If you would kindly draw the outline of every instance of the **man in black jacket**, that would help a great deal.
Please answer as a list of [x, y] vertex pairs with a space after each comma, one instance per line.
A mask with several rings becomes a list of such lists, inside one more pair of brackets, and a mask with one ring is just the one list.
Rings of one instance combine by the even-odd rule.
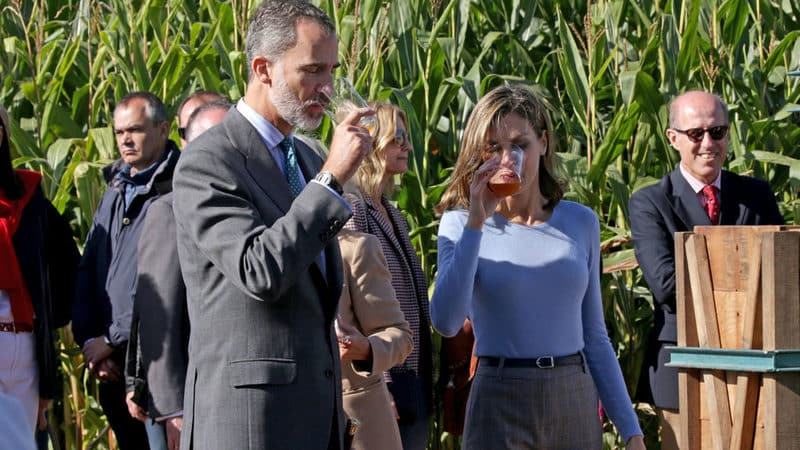
[[121, 158], [103, 171], [110, 186], [101, 200], [95, 213], [93, 225], [89, 232], [79, 270], [77, 292], [73, 314], [73, 331], [76, 341], [82, 348], [85, 363], [94, 376], [100, 380], [99, 400], [114, 432], [121, 449], [147, 449], [148, 445], [144, 425], [129, 415], [125, 399], [125, 385], [123, 373], [125, 354], [130, 331], [134, 292], [136, 288], [137, 252], [143, 222], [149, 206], [154, 200], [171, 191], [173, 171], [179, 156], [179, 149], [168, 137], [169, 127], [165, 108], [161, 100], [148, 92], [135, 92], [121, 99], [114, 112], [114, 131]]
[[630, 213], [631, 231], [637, 259], [652, 293], [654, 302], [654, 328], [646, 356], [643, 388], [648, 388], [662, 425], [662, 449], [678, 449], [678, 370], [664, 365], [669, 359], [669, 352], [664, 346], [676, 345], [677, 335], [674, 248], [674, 232], [692, 231], [696, 225], [770, 225], [783, 223], [775, 198], [766, 182], [721, 170], [726, 158], [729, 139], [729, 122], [727, 105], [717, 96], [703, 91], [691, 91], [676, 97], [670, 105], [670, 126], [665, 132], [671, 146], [680, 153], [680, 165], [657, 183], [637, 191], [630, 199]]

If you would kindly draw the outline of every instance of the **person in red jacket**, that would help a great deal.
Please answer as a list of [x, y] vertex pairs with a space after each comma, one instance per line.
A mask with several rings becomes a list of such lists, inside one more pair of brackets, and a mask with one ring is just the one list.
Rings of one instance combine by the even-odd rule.
[[57, 370], [58, 364], [54, 341], [54, 330], [65, 325], [69, 322], [79, 255], [68, 224], [45, 197], [40, 185], [42, 176], [39, 172], [13, 169], [11, 159], [9, 114], [0, 105], [0, 262], [0, 369], [0, 393], [15, 398], [22, 406], [28, 433], [33, 436], [37, 423], [44, 426], [46, 407], [61, 386]]

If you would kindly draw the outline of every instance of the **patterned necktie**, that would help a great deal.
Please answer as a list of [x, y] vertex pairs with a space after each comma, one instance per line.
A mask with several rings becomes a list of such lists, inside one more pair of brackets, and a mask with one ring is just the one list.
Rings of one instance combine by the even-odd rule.
[[297, 160], [292, 137], [288, 136], [279, 144], [285, 156], [285, 176], [293, 196], [297, 197], [302, 190], [302, 185], [300, 180]]
[[705, 208], [707, 214], [713, 225], [718, 225], [720, 213], [720, 206], [717, 187], [711, 185], [707, 185], [703, 187], [702, 191], [706, 199]]

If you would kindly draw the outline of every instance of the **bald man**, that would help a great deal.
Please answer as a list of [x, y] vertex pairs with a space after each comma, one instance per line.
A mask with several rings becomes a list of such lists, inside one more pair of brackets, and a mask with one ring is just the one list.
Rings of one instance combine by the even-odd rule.
[[634, 193], [630, 200], [630, 221], [636, 256], [653, 296], [654, 304], [654, 326], [645, 360], [642, 387], [651, 394], [662, 425], [662, 449], [678, 449], [678, 369], [665, 366], [671, 356], [665, 346], [676, 345], [677, 333], [674, 249], [674, 232], [692, 231], [696, 225], [761, 225], [784, 224], [774, 195], [765, 181], [743, 176], [722, 170], [727, 155], [730, 126], [727, 106], [718, 96], [702, 91], [691, 91], [676, 97], [670, 105], [669, 125], [666, 135], [671, 146], [680, 153], [680, 162], [677, 168], [659, 181]]

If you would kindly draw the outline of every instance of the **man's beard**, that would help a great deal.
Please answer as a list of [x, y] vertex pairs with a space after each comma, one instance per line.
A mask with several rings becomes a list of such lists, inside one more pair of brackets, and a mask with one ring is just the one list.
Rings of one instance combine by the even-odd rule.
[[315, 130], [321, 123], [323, 114], [321, 114], [317, 117], [313, 117], [305, 112], [305, 107], [312, 104], [320, 104], [324, 105], [324, 100], [318, 97], [309, 99], [305, 102], [301, 102], [296, 96], [294, 96], [285, 80], [281, 78], [277, 78], [273, 80], [272, 101], [275, 108], [279, 115], [287, 122], [293, 126], [305, 130]]

